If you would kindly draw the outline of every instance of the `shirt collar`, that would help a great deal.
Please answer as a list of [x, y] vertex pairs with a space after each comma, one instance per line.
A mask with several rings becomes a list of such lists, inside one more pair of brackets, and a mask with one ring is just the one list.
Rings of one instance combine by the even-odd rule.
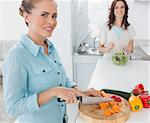
[[[35, 44], [33, 40], [26, 35], [22, 35], [21, 38], [21, 42], [31, 53], [35, 58], [38, 54], [39, 52], [39, 51], [42, 46]], [[51, 42], [47, 39], [46, 38], [47, 45], [48, 43], [48, 48], [54, 48], [54, 46], [52, 42]]]
[[35, 57], [38, 55], [39, 49], [42, 47], [39, 45], [35, 44], [33, 40], [32, 40], [26, 35], [22, 35], [21, 38], [21, 43], [29, 50], [31, 54]]
[[51, 42], [47, 39], [45, 40], [48, 45], [48, 48], [54, 48], [54, 46], [52, 42]]

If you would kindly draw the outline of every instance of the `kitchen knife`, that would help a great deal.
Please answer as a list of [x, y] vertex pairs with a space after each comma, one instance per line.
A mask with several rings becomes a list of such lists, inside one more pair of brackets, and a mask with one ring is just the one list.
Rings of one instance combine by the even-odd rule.
[[[84, 104], [98, 104], [102, 102], [114, 101], [113, 100], [115, 99], [110, 98], [100, 97], [96, 97], [84, 96], [86, 97], [77, 96], [77, 100], [79, 100]], [[59, 98], [58, 97], [58, 102], [62, 102], [65, 100], [63, 100]]]

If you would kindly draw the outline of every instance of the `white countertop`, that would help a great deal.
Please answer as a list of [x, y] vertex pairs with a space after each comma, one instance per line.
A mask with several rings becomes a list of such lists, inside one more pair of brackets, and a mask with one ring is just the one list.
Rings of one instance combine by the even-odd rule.
[[89, 87], [93, 87], [97, 89], [108, 88], [117, 89], [127, 91], [131, 91], [135, 86], [136, 85], [140, 83], [143, 83], [146, 89], [146, 90], [150, 90], [150, 86], [147, 85], [150, 85], [150, 61], [139, 60], [135, 60], [127, 61], [129, 62], [125, 65], [120, 66], [118, 65], [113, 64], [111, 60], [101, 59], [99, 59], [96, 66], [95, 70], [93, 74], [90, 82]]
[[[109, 60], [99, 59], [96, 66], [95, 70], [93, 74], [90, 82], [89, 87], [93, 87], [97, 89], [108, 88], [116, 89], [120, 90], [129, 91], [129, 92], [133, 89], [135, 85], [139, 83], [143, 83], [147, 91], [147, 88], [150, 92], [150, 61], [136, 60], [129, 61], [126, 65], [122, 66], [115, 65]], [[131, 112], [130, 116], [126, 123], [150, 123], [150, 109], [144, 109], [143, 107], [142, 111], [136, 112]], [[75, 122], [75, 117], [77, 116], [78, 108], [78, 104], [74, 104], [72, 105], [68, 105], [67, 107], [69, 119], [69, 123], [87, 123], [83, 120], [78, 116]]]

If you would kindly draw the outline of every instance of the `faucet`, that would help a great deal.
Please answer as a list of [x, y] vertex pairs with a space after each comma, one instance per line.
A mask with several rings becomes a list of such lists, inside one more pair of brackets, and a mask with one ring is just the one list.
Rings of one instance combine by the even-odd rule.
[[91, 50], [95, 51], [97, 48], [96, 47], [96, 43], [95, 45], [97, 37], [94, 37], [93, 44], [93, 49]]

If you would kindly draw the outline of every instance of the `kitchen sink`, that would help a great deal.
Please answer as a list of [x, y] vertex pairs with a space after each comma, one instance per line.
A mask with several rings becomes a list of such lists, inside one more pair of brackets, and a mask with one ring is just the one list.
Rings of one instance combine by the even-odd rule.
[[73, 54], [78, 55], [90, 55], [99, 56], [103, 56], [103, 53], [99, 52], [98, 49], [90, 48], [89, 49], [84, 51], [85, 52], [76, 52]]

